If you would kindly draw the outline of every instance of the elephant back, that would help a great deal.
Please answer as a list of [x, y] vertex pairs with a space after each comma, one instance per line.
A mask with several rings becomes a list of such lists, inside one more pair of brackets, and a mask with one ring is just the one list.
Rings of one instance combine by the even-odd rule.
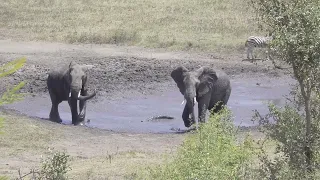
[[[211, 96], [210, 105], [215, 104], [219, 101], [223, 101], [227, 101], [225, 97], [228, 96], [229, 98], [231, 91], [231, 85], [230, 80], [228, 76], [225, 72], [221, 71], [219, 72], [217, 72], [218, 78], [213, 87]], [[224, 102], [226, 103], [228, 102]]]

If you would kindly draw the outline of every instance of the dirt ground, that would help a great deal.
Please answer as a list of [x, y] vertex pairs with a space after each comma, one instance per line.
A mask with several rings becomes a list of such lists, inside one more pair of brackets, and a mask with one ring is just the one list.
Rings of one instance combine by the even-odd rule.
[[[98, 102], [102, 99], [111, 99], [134, 98], [134, 94], [151, 94], [158, 91], [165, 91], [167, 87], [176, 86], [170, 76], [170, 72], [179, 65], [183, 65], [190, 69], [194, 69], [204, 65], [224, 70], [232, 78], [256, 77], [258, 81], [260, 77], [281, 78], [289, 78], [285, 70], [273, 69], [270, 62], [257, 62], [257, 65], [246, 61], [242, 61], [245, 57], [245, 52], [241, 53], [227, 54], [183, 52], [167, 52], [162, 49], [146, 49], [138, 47], [130, 47], [107, 45], [73, 45], [57, 43], [35, 42], [21, 42], [9, 40], [0, 40], [0, 65], [23, 56], [27, 58], [27, 63], [22, 69], [12, 75], [1, 79], [0, 94], [4, 92], [6, 88], [23, 81], [27, 83], [21, 92], [33, 95], [47, 93], [46, 83], [47, 73], [51, 68], [56, 68], [74, 61], [80, 64], [94, 65], [92, 69], [88, 70], [90, 90], [96, 89], [98, 93], [92, 101]], [[65, 150], [74, 158], [72, 161], [73, 169], [70, 173], [71, 179], [125, 179], [130, 175], [134, 174], [138, 167], [142, 167], [146, 164], [158, 164], [163, 160], [162, 153], [174, 152], [187, 134], [140, 134], [120, 133], [84, 127], [68, 126], [22, 116], [15, 112], [7, 111], [6, 120], [4, 127], [4, 134], [0, 136], [0, 152], [6, 152], [0, 155], [0, 174], [8, 175], [12, 177], [18, 177], [17, 169], [22, 168], [26, 174], [31, 167], [39, 165], [41, 155], [47, 154], [48, 148], [52, 149]]]

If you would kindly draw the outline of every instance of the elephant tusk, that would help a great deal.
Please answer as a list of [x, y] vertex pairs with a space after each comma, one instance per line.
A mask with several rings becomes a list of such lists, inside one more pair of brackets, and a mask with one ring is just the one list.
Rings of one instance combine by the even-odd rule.
[[[81, 101], [77, 100], [77, 108], [79, 108], [79, 113], [81, 113], [80, 110], [81, 112], [80, 107], [80, 102]], [[81, 93], [81, 89], [78, 93], [78, 98], [79, 98], [81, 94], [80, 91]]]
[[181, 104], [182, 106], [185, 102], [185, 99], [184, 99]]
[[194, 97], [194, 102], [197, 102], [196, 97]]
[[[80, 91], [79, 90], [78, 97], [79, 98], [81, 94], [80, 95]], [[71, 92], [69, 92], [69, 97], [71, 97]]]

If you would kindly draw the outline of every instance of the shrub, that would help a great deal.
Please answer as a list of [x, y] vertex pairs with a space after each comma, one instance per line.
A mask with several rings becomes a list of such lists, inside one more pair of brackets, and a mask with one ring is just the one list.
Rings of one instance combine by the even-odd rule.
[[38, 179], [47, 179], [62, 180], [67, 179], [66, 177], [66, 173], [71, 169], [68, 163], [70, 156], [68, 155], [64, 152], [54, 152], [51, 157], [49, 157], [42, 162], [42, 167], [40, 171], [40, 175]]
[[39, 170], [33, 169], [28, 173], [23, 175], [22, 176], [20, 170], [19, 173], [19, 179], [22, 179], [26, 177], [32, 176], [32, 180], [64, 180], [68, 179], [66, 175], [67, 172], [71, 169], [68, 163], [70, 158], [71, 157], [64, 152], [62, 152], [56, 151], [51, 153], [51, 155], [47, 157], [48, 158], [42, 160], [41, 165], [41, 169]]
[[200, 125], [198, 133], [193, 133], [188, 136], [183, 144], [179, 149], [177, 154], [173, 161], [167, 163], [159, 166], [149, 171], [150, 179], [231, 179], [252, 179], [254, 174], [252, 173], [251, 169], [253, 154], [252, 142], [248, 135], [243, 142], [237, 142], [236, 137], [236, 130], [231, 119], [231, 114], [229, 110], [225, 108], [220, 113], [213, 115], [212, 112], [207, 123]]
[[301, 102], [301, 96], [299, 91], [294, 91], [292, 101], [293, 105], [286, 104], [282, 109], [272, 104], [269, 105], [269, 113], [263, 118], [257, 111], [254, 118], [259, 121], [260, 127], [260, 131], [266, 135], [266, 140], [271, 140], [275, 142], [276, 150], [273, 154], [274, 157], [272, 161], [271, 156], [266, 154], [264, 150], [265, 148], [261, 146], [261, 150], [259, 158], [261, 164], [259, 168], [261, 178], [268, 179], [317, 179], [316, 177], [320, 175], [318, 170], [319, 164], [319, 153], [320, 143], [319, 139], [320, 135], [319, 112], [319, 105], [320, 99], [318, 96], [314, 95], [311, 101], [311, 112], [312, 117], [311, 126], [311, 135], [309, 138], [312, 149], [313, 155], [310, 163], [313, 170], [315, 171], [307, 171], [310, 167], [309, 162], [307, 162], [305, 153], [306, 131], [306, 122], [305, 115], [299, 111], [300, 106], [294, 106]]

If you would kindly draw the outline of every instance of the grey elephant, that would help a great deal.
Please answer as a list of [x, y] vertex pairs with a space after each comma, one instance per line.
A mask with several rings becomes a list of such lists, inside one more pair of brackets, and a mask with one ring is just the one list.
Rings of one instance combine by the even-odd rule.
[[[61, 68], [56, 70], [52, 70], [48, 75], [47, 81], [47, 85], [51, 100], [52, 104], [51, 110], [49, 115], [49, 119], [56, 122], [61, 123], [62, 121], [59, 115], [58, 108], [59, 104], [63, 101], [68, 101], [71, 110], [72, 118], [72, 124], [77, 125], [82, 124], [85, 119], [86, 111], [86, 100], [93, 98], [96, 94], [95, 90], [90, 96], [87, 91], [88, 91], [87, 86], [87, 76], [85, 72], [86, 68], [85, 66], [82, 66], [72, 61], [71, 63]], [[79, 107], [80, 111], [78, 116], [78, 101], [79, 103]]]
[[189, 127], [195, 123], [195, 118], [194, 107], [196, 100], [198, 103], [198, 118], [200, 123], [205, 122], [206, 115], [206, 111], [212, 109], [216, 105], [215, 109], [213, 110], [215, 113], [222, 109], [222, 106], [227, 104], [231, 93], [231, 86], [230, 81], [228, 76], [223, 72], [216, 73], [216, 71], [209, 67], [202, 67], [194, 71], [190, 71], [183, 66], [179, 66], [171, 72], [171, 76], [176, 83], [181, 93], [184, 97], [184, 101], [182, 103], [186, 102], [182, 115], [185, 127]]

